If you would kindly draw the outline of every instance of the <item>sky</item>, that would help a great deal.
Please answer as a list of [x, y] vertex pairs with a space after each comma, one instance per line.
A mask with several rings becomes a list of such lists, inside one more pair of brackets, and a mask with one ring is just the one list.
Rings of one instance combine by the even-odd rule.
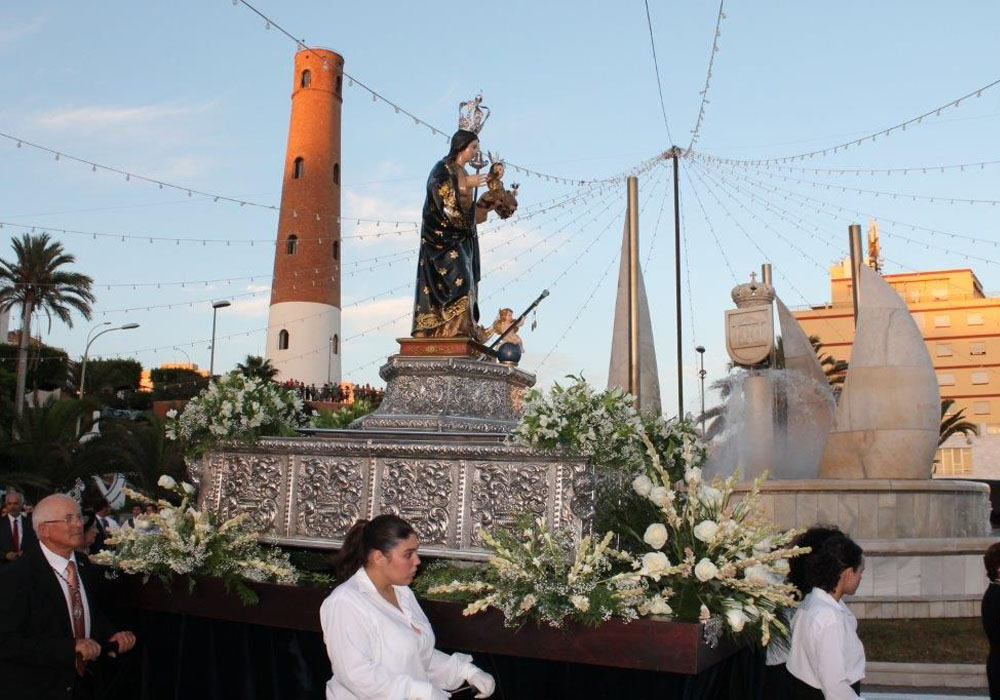
[[[886, 272], [972, 266], [986, 290], [1000, 290], [999, 164], [1000, 84], [916, 123], [833, 153], [832, 147], [874, 134], [947, 104], [1000, 78], [996, 47], [1000, 4], [911, 2], [768, 3], [726, 2], [707, 91], [704, 95], [719, 3], [648, 1], [663, 97], [662, 107], [643, 2], [369, 3], [259, 0], [252, 5], [308, 45], [332, 48], [344, 56], [346, 73], [428, 124], [449, 133], [457, 126], [457, 104], [481, 91], [491, 112], [481, 143], [513, 164], [578, 182], [612, 178], [676, 144], [687, 151], [703, 98], [706, 102], [691, 156], [680, 159], [680, 197], [684, 245], [682, 291], [685, 412], [698, 411], [697, 345], [703, 345], [709, 382], [726, 372], [724, 317], [731, 288], [770, 261], [778, 295], [792, 307], [829, 300], [828, 266], [846, 254], [848, 223], [879, 219]], [[234, 301], [218, 313], [216, 372], [264, 350], [268, 300], [296, 44], [243, 5], [224, 0], [177, 0], [158, 3], [106, 0], [100, 3], [6, 3], [0, 6], [0, 128], [0, 142], [0, 257], [10, 259], [8, 239], [35, 228], [52, 234], [95, 281], [94, 318], [37, 326], [44, 340], [79, 358], [95, 323], [140, 323], [140, 328], [101, 336], [90, 356], [138, 358], [146, 367], [189, 360], [208, 367], [213, 299]], [[501, 306], [524, 308], [546, 287], [552, 292], [537, 311], [537, 329], [521, 333], [527, 350], [520, 367], [538, 374], [539, 386], [579, 372], [597, 386], [606, 383], [625, 194], [620, 182], [581, 188], [514, 172], [506, 178], [520, 183], [521, 215], [481, 227], [484, 277], [479, 292], [486, 323]], [[348, 81], [343, 103], [343, 378], [379, 385], [378, 368], [409, 329], [419, 218], [426, 174], [447, 149], [443, 138]], [[640, 243], [666, 412], [677, 412], [672, 180], [665, 160], [640, 175]], [[830, 148], [825, 155], [780, 164], [788, 169], [915, 169], [890, 174], [815, 172], [705, 160], [709, 156], [745, 161], [790, 156]], [[74, 162], [70, 156], [186, 188], [249, 202], [245, 206], [143, 182]], [[65, 154], [58, 159], [17, 139]], [[929, 166], [983, 164], [941, 171]]]

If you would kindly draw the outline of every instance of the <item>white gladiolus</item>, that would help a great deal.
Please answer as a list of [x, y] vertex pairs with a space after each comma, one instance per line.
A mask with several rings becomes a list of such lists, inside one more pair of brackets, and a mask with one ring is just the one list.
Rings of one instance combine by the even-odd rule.
[[690, 484], [690, 483], [695, 482], [696, 483], [701, 481], [702, 477], [702, 472], [701, 468], [697, 467], [690, 467], [685, 470], [684, 478], [686, 482]]
[[741, 610], [733, 608], [726, 610], [725, 614], [726, 620], [733, 631], [738, 633], [742, 631], [745, 625], [749, 620], [748, 616]]
[[706, 582], [715, 578], [718, 573], [718, 569], [714, 563], [707, 558], [702, 558], [697, 564], [694, 569], [695, 577], [702, 582]]
[[520, 605], [521, 610], [528, 611], [536, 605], [538, 598], [533, 594], [527, 594], [523, 599]]
[[632, 483], [633, 488], [637, 494], [643, 497], [649, 496], [653, 488], [652, 482], [648, 476], [644, 474], [641, 474], [634, 479]]
[[760, 554], [765, 554], [769, 552], [773, 549], [773, 545], [771, 537], [767, 537], [758, 542], [753, 545], [753, 551]]
[[654, 549], [659, 550], [664, 546], [668, 539], [668, 532], [665, 526], [659, 523], [655, 523], [648, 526], [643, 537], [643, 541]]
[[760, 585], [768, 585], [780, 582], [780, 578], [769, 567], [762, 565], [756, 565], [747, 568], [744, 572], [744, 578], [752, 583]]
[[176, 489], [177, 485], [176, 481], [168, 475], [162, 475], [158, 480], [157, 485], [167, 490], [172, 490]]
[[670, 567], [670, 563], [666, 555], [661, 552], [650, 552], [642, 556], [642, 566], [639, 573], [649, 577], [655, 581], [659, 580], [661, 576], [665, 575], [665, 571]]
[[787, 576], [790, 570], [789, 563], [787, 559], [778, 559], [771, 562], [771, 567], [774, 572], [783, 576]]
[[670, 490], [663, 486], [657, 486], [652, 488], [648, 495], [649, 500], [659, 507], [663, 507], [674, 501], [674, 493]]
[[705, 520], [695, 525], [693, 532], [695, 537], [702, 542], [710, 543], [715, 538], [719, 531], [719, 525], [715, 522], [711, 520]]

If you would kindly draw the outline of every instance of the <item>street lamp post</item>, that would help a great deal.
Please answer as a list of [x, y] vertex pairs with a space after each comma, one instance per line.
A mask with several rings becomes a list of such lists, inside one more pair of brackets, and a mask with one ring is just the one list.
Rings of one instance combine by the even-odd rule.
[[214, 356], [215, 348], [216, 326], [216, 318], [218, 309], [231, 306], [231, 302], [227, 300], [220, 300], [212, 303], [213, 313], [212, 336], [211, 344], [210, 367], [210, 380], [214, 375]]
[[[87, 364], [90, 346], [100, 336], [107, 333], [119, 330], [131, 330], [139, 327], [139, 323], [127, 323], [118, 327], [110, 328], [101, 331], [94, 335], [93, 331], [103, 326], [111, 325], [111, 322], [104, 322], [92, 328], [89, 333], [82, 360], [79, 391], [79, 398], [82, 403], [85, 393], [85, 381]], [[80, 428], [80, 418], [78, 418], [77, 425], [77, 434], [79, 434]]]
[[704, 382], [706, 374], [704, 367], [704, 360], [705, 346], [698, 345], [695, 349], [699, 355], [700, 367], [699, 373], [700, 383], [701, 416], [702, 430], [702, 439], [705, 439], [705, 401]]
[[188, 364], [193, 366], [193, 364], [189, 355], [186, 351], [181, 348], [177, 346], [174, 346], [173, 349], [184, 354], [185, 357]]

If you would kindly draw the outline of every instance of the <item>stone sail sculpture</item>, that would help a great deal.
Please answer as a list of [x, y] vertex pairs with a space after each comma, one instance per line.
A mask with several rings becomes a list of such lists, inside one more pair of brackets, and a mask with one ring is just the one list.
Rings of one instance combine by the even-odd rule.
[[923, 338], [903, 300], [878, 274], [866, 266], [861, 266], [860, 297], [857, 325], [846, 381], [837, 409], [835, 424], [829, 435], [819, 470], [820, 478], [857, 479], [929, 479], [938, 438], [940, 418], [940, 396], [935, 372]]
[[[628, 297], [629, 293], [628, 232], [626, 227], [623, 238], [615, 311], [611, 354], [608, 378], [608, 388], [620, 388], [625, 391], [629, 391], [629, 316]], [[661, 413], [660, 389], [649, 307], [641, 267], [638, 272], [639, 320], [639, 357], [640, 411]]]
[[783, 404], [776, 433], [776, 457], [771, 479], [813, 479], [817, 477], [819, 465], [827, 438], [834, 421], [836, 403], [826, 375], [804, 330], [781, 299], [775, 298], [781, 334], [785, 373], [778, 386]]

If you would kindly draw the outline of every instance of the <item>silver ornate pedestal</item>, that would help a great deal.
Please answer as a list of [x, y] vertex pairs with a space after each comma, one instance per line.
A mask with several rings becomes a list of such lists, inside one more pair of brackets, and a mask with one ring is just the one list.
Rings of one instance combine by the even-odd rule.
[[422, 553], [471, 559], [485, 559], [478, 530], [512, 524], [522, 513], [545, 518], [550, 525], [580, 538], [592, 518], [592, 479], [586, 460], [514, 445], [506, 438], [519, 419], [522, 394], [534, 384], [534, 375], [498, 363], [457, 357], [412, 357], [396, 355], [380, 369], [388, 384], [380, 410], [356, 421], [350, 430], [309, 430], [306, 437], [265, 439], [252, 448], [237, 446], [207, 454], [200, 463], [200, 503], [225, 518], [247, 511], [252, 526], [274, 543], [321, 548], [338, 548], [355, 520], [393, 512], [410, 522], [419, 533]]
[[398, 355], [390, 357], [379, 373], [387, 383], [383, 401], [376, 411], [355, 421], [351, 427], [362, 429], [394, 429], [444, 432], [499, 433], [511, 432], [519, 419], [521, 401], [524, 391], [535, 384], [535, 375], [499, 363], [458, 357], [408, 357]]

